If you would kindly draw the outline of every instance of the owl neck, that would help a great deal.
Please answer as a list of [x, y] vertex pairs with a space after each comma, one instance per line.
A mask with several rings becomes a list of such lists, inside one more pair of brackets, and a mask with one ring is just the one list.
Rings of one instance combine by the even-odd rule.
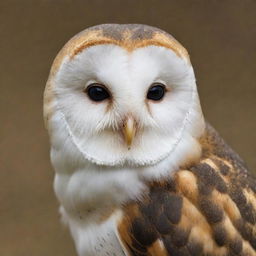
[[135, 200], [144, 196], [147, 192], [147, 181], [151, 181], [165, 179], [182, 166], [190, 164], [200, 160], [202, 149], [199, 140], [186, 131], [185, 131], [181, 140], [173, 152], [160, 162], [152, 166], [134, 167], [128, 165], [116, 167], [102, 167], [87, 161], [85, 164], [68, 162], [68, 158], [60, 157], [65, 153], [56, 151], [56, 148], [52, 150], [52, 159], [56, 172], [54, 187], [57, 196], [62, 206], [62, 214], [67, 222], [86, 223], [93, 223], [97, 224], [109, 218], [116, 210], [121, 209], [123, 204], [130, 200]]
[[205, 131], [205, 124], [197, 94], [192, 105], [191, 112], [181, 135], [170, 153], [165, 158], [153, 165], [139, 166], [132, 166], [127, 163], [119, 166], [101, 166], [94, 163], [84, 157], [79, 151], [68, 135], [65, 132], [66, 140], [65, 145], [63, 145], [63, 134], [65, 131], [59, 123], [62, 119], [54, 118], [57, 120], [52, 125], [54, 133], [52, 139], [51, 160], [56, 172], [54, 186], [55, 192], [62, 206], [63, 211], [69, 218], [81, 222], [98, 222], [107, 218], [114, 211], [121, 208], [123, 204], [130, 200], [138, 199], [147, 193], [147, 181], [159, 180], [167, 178], [180, 168], [200, 160], [202, 149], [199, 139], [202, 137]]

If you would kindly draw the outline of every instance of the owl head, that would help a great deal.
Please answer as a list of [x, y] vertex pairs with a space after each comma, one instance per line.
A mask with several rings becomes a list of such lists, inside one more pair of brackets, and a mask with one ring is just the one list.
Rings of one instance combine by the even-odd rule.
[[45, 91], [44, 108], [45, 121], [49, 131], [53, 150], [60, 150], [68, 158], [105, 166], [135, 165], [137, 166], [152, 165], [159, 162], [175, 152], [176, 148], [192, 138], [197, 138], [202, 134], [204, 127], [202, 114], [197, 92], [194, 73], [186, 49], [171, 36], [162, 30], [149, 26], [133, 24], [129, 25], [105, 24], [86, 29], [71, 39], [63, 48], [57, 56], [52, 67]]

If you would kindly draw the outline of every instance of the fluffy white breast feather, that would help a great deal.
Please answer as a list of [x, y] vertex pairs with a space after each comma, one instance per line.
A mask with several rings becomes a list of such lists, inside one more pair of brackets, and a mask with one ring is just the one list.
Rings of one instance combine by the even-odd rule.
[[[85, 30], [69, 41], [57, 57], [52, 68], [45, 92], [44, 112], [51, 143], [51, 160], [55, 170], [54, 188], [61, 205], [61, 214], [71, 230], [79, 255], [104, 255], [108, 252], [112, 255], [125, 255], [116, 235], [116, 222], [122, 213], [121, 206], [129, 200], [142, 197], [147, 189], [143, 180], [161, 179], [186, 163], [200, 157], [201, 148], [197, 140], [204, 132], [204, 123], [196, 87], [194, 72], [184, 48], [168, 34], [155, 28], [139, 25], [115, 25], [111, 24], [98, 26]], [[103, 84], [111, 94], [111, 99], [100, 102], [93, 102], [85, 92], [87, 87], [94, 83]], [[167, 88], [164, 98], [156, 102], [147, 99], [147, 91], [154, 83], [161, 83]], [[130, 147], [125, 142], [122, 130], [126, 119], [131, 116], [136, 124], [136, 131]]]

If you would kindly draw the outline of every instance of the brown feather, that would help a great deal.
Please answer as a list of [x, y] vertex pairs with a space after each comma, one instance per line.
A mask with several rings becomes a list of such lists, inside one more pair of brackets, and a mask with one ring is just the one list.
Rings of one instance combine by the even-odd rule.
[[177, 171], [173, 176], [166, 180], [157, 182], [152, 182], [148, 184], [150, 191], [143, 200], [132, 202], [123, 208], [124, 214], [118, 229], [122, 241], [130, 255], [144, 255], [157, 256], [161, 255], [180, 256], [198, 255], [207, 256], [222, 256], [233, 255], [256, 256], [256, 181], [247, 170], [245, 164], [240, 158], [223, 140], [211, 126], [207, 125], [205, 134], [200, 140], [203, 151], [200, 161]]

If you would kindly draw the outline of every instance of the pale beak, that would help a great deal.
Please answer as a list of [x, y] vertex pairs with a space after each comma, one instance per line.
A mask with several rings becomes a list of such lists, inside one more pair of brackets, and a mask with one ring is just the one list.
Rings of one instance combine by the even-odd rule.
[[129, 116], [128, 116], [124, 122], [123, 128], [123, 132], [126, 144], [127, 144], [127, 145], [129, 149], [131, 145], [135, 135], [136, 129], [135, 125], [135, 121], [133, 117]]

